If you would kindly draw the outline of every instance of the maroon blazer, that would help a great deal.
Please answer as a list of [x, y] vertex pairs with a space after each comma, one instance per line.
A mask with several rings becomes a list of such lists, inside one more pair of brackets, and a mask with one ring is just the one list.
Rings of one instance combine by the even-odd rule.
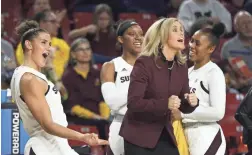
[[125, 116], [121, 127], [120, 134], [125, 140], [133, 144], [146, 148], [154, 148], [158, 141], [164, 127], [166, 128], [173, 141], [175, 145], [177, 145], [175, 137], [173, 132], [173, 128], [171, 122], [171, 112], [168, 108], [168, 98], [172, 95], [178, 95], [182, 102], [180, 108], [183, 113], [190, 113], [194, 111], [197, 106], [191, 107], [188, 102], [184, 98], [184, 94], [189, 92], [188, 69], [185, 65], [180, 65], [176, 62], [173, 67], [171, 71], [168, 68], [168, 62], [162, 57], [154, 58], [154, 56], [149, 57], [145, 56], [140, 56], [136, 61], [131, 74], [130, 79], [130, 84], [128, 92], [128, 109]]

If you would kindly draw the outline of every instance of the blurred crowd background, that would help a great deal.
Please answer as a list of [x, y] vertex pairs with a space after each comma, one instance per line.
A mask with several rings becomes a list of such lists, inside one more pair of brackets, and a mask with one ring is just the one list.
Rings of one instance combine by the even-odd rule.
[[[242, 145], [242, 129], [233, 118], [236, 109], [244, 95], [252, 85], [252, 0], [2, 0], [1, 13], [1, 86], [2, 90], [8, 89], [9, 87], [12, 74], [15, 68], [23, 63], [23, 52], [15, 28], [19, 23], [25, 20], [32, 19], [37, 21], [41, 28], [45, 29], [52, 35], [52, 49], [50, 58], [43, 72], [52, 82], [56, 84], [62, 95], [63, 105], [70, 124], [69, 127], [79, 130], [78, 126], [88, 126], [87, 132], [97, 130], [101, 138], [107, 139], [108, 128], [111, 118], [109, 109], [103, 99], [100, 88], [100, 70], [103, 63], [111, 60], [116, 57], [121, 55], [121, 50], [117, 43], [115, 26], [120, 20], [133, 19], [138, 22], [145, 32], [152, 23], [161, 17], [175, 17], [180, 19], [184, 26], [186, 33], [186, 47], [193, 33], [199, 29], [205, 27], [211, 27], [213, 24], [221, 22], [225, 25], [226, 30], [221, 39], [219, 46], [212, 55], [212, 61], [218, 64], [225, 74], [227, 87], [227, 105], [225, 118], [220, 123], [222, 126], [228, 142], [227, 148], [227, 154], [246, 152], [246, 146]], [[84, 57], [79, 57], [71, 51], [80, 50], [89, 50], [91, 54]], [[86, 63], [81, 70], [75, 67], [83, 58]], [[78, 38], [84, 38], [78, 42], [72, 43]], [[183, 53], [188, 54], [189, 51], [187, 47]], [[72, 142], [71, 145], [78, 145], [78, 142]], [[188, 61], [189, 68], [193, 64]]]

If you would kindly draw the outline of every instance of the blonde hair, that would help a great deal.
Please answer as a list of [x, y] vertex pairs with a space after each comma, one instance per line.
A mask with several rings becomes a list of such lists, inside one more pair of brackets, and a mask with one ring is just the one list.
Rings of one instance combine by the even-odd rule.
[[[168, 37], [169, 35], [169, 31], [173, 23], [177, 21], [179, 22], [179, 20], [175, 18], [162, 18], [160, 19], [151, 25], [151, 26], [147, 31], [145, 35], [144, 40], [142, 45], [143, 51], [141, 54], [143, 56], [153, 56], [153, 54], [156, 58], [159, 54], [159, 51], [162, 46], [163, 48], [163, 45], [167, 44]], [[183, 65], [185, 64], [187, 60], [186, 55], [182, 54], [181, 50], [180, 52], [179, 50], [176, 55], [177, 61], [179, 64]]]

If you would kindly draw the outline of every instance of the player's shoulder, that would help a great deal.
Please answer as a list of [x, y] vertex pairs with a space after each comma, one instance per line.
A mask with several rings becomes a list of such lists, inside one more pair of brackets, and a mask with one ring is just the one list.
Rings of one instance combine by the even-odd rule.
[[211, 63], [209, 64], [207, 72], [209, 76], [216, 75], [223, 76], [224, 75], [223, 72], [217, 64], [213, 62], [209, 62]]
[[118, 57], [117, 57], [111, 60], [110, 62], [122, 61], [122, 57], [120, 56]]
[[113, 61], [108, 61], [110, 62], [105, 62], [102, 66], [101, 71], [101, 75], [112, 73], [115, 71], [115, 66]]
[[191, 72], [194, 68], [194, 66], [190, 66], [192, 67], [188, 68], [188, 72]]
[[27, 87], [28, 85], [33, 86], [43, 85], [47, 82], [46, 81], [37, 76], [32, 73], [28, 72], [26, 72], [22, 75], [21, 79], [21, 83], [25, 84]]
[[105, 62], [102, 66], [102, 70], [107, 70], [114, 69], [114, 61], [108, 61], [110, 62]]

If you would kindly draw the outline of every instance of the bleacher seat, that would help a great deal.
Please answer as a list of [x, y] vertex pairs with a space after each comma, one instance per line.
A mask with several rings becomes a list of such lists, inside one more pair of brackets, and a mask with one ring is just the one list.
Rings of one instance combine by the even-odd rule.
[[224, 118], [218, 123], [221, 125], [224, 135], [226, 138], [227, 147], [227, 151], [229, 154], [230, 155], [234, 155], [239, 152], [238, 151], [242, 144], [239, 144], [239, 139], [242, 135], [242, 133], [243, 127], [236, 121], [234, 117], [237, 109], [240, 103], [243, 98], [243, 94], [237, 94], [227, 93], [226, 96], [226, 107], [225, 114]]
[[[96, 127], [94, 126], [89, 126], [79, 125], [73, 124], [69, 124], [68, 127], [69, 128], [71, 129], [85, 134], [86, 133], [94, 133], [98, 134], [98, 131]], [[70, 140], [68, 140], [70, 146], [72, 147], [76, 146], [80, 146], [87, 145], [85, 142]]]
[[240, 99], [239, 95], [241, 94], [229, 94], [229, 92], [226, 96], [226, 110], [224, 118], [219, 122], [223, 130], [225, 137], [231, 137], [229, 136], [240, 137], [242, 134], [242, 126], [234, 119], [235, 113], [240, 103]]
[[145, 33], [152, 24], [157, 20], [157, 16], [153, 14], [143, 13], [120, 13], [119, 15], [119, 19], [124, 20], [129, 19], [133, 19], [137, 22], [139, 23], [139, 24], [142, 28], [144, 32]]

